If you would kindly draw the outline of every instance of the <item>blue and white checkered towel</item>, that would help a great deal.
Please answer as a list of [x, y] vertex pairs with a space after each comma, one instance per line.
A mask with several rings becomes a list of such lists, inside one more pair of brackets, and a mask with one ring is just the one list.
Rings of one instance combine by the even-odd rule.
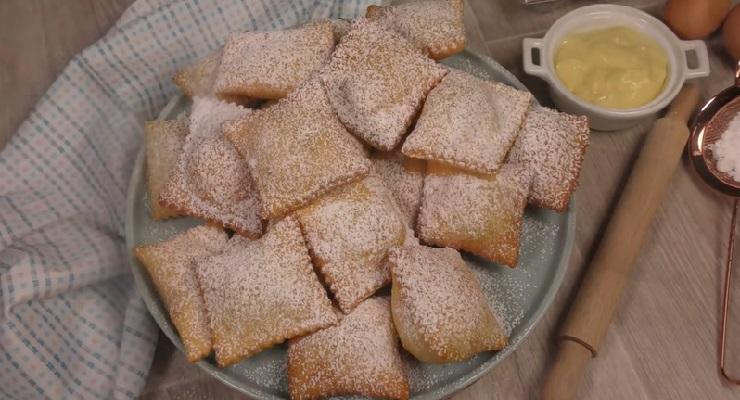
[[340, 1], [328, 0], [140, 0], [132, 5], [105, 37], [73, 58], [0, 155], [0, 399], [66, 398], [73, 399], [136, 398], [144, 386], [157, 340], [157, 329], [134, 288], [124, 244], [125, 199], [133, 162], [141, 141], [142, 121], [153, 118], [175, 93], [170, 77], [174, 70], [218, 48], [229, 32], [243, 30], [274, 30], [319, 17], [352, 17], [363, 12], [368, 0]]

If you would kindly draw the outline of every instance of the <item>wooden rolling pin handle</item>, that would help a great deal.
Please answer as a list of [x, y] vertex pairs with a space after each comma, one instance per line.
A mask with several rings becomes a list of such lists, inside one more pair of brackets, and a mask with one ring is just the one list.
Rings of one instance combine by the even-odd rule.
[[635, 260], [679, 160], [689, 134], [686, 124], [699, 99], [698, 88], [693, 85], [686, 85], [674, 100], [665, 117], [656, 121], [642, 148], [597, 250], [571, 307], [561, 333], [558, 352], [549, 373], [545, 377], [542, 393], [542, 400], [566, 400], [574, 398], [588, 362], [598, 351], [617, 307], [621, 293], [631, 274]]

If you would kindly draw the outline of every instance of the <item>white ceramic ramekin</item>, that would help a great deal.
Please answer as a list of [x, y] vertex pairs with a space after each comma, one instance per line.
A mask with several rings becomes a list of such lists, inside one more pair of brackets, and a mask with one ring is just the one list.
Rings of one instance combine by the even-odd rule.
[[[541, 39], [526, 38], [523, 42], [523, 60], [524, 70], [529, 74], [537, 76], [548, 82], [553, 100], [560, 110], [570, 113], [588, 116], [592, 129], [611, 131], [630, 127], [651, 116], [669, 104], [678, 92], [686, 79], [702, 77], [709, 75], [709, 67], [707, 49], [703, 41], [681, 41], [662, 22], [646, 13], [631, 7], [612, 5], [595, 5], [578, 8], [558, 19]], [[614, 109], [601, 107], [582, 100], [570, 92], [555, 74], [554, 59], [557, 48], [565, 36], [572, 33], [581, 32], [618, 25], [631, 27], [651, 37], [664, 49], [668, 59], [669, 69], [666, 82], [662, 91], [655, 99], [641, 107], [626, 109]], [[688, 53], [694, 51], [697, 62], [696, 68], [690, 68], [687, 61]], [[532, 52], [534, 48], [539, 51], [539, 65], [533, 62]]]

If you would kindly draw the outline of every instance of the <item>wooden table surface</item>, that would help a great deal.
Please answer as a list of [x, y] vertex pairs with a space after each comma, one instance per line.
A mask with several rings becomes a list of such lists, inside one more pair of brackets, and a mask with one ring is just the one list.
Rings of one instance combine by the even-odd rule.
[[[731, 200], [707, 188], [690, 169], [685, 159], [678, 169], [652, 227], [601, 353], [592, 363], [578, 397], [584, 399], [740, 399], [740, 387], [731, 387], [721, 380], [717, 366], [717, 346], [722, 263], [731, 210]], [[452, 397], [461, 400], [536, 398], [544, 372], [553, 354], [553, 337], [608, 217], [649, 123], [621, 132], [592, 134], [577, 194], [577, 230], [569, 271], [555, 301], [543, 319], [517, 351], [481, 380]], [[0, 11], [0, 149], [42, 94], [73, 55], [102, 35], [132, 0], [1, 0]], [[467, 0], [466, 25], [471, 48], [490, 55], [521, 78], [543, 103], [550, 104], [544, 83], [524, 75], [521, 68], [521, 38], [541, 36], [555, 19], [569, 10], [590, 2], [561, 0], [550, 6], [527, 8], [515, 0]], [[143, 399], [239, 399], [244, 397], [187, 362], [162, 335]], [[732, 84], [732, 66], [717, 37], [710, 39], [712, 75], [699, 81], [705, 98]], [[616, 2], [660, 13], [662, 0], [625, 0]], [[740, 374], [740, 331], [734, 330], [734, 365]], [[740, 307], [736, 307], [735, 321], [740, 321]], [[730, 328], [740, 329], [740, 322]]]

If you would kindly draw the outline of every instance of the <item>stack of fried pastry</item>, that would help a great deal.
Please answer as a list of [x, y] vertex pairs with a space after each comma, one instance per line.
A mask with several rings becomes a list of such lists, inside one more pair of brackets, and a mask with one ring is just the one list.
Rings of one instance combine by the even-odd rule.
[[[179, 334], [190, 362], [214, 354], [222, 368], [287, 340], [290, 398], [307, 400], [346, 393], [405, 400], [410, 392], [400, 353], [403, 348], [422, 362], [441, 363], [465, 360], [482, 351], [500, 350], [508, 341], [475, 276], [461, 256], [460, 250], [512, 268], [517, 264], [523, 215], [527, 204], [563, 212], [577, 183], [588, 134], [586, 119], [535, 106], [529, 93], [443, 66], [435, 61], [463, 50], [465, 42], [461, 0], [430, 0], [389, 7], [369, 7], [366, 17], [351, 21], [314, 21], [286, 31], [233, 33], [222, 49], [176, 73], [173, 81], [192, 101], [189, 115], [170, 121], [154, 121], [146, 124], [148, 199], [153, 220], [191, 216], [208, 222], [160, 243], [136, 247], [136, 255], [148, 271]], [[375, 295], [379, 289], [391, 285], [390, 298]]]

